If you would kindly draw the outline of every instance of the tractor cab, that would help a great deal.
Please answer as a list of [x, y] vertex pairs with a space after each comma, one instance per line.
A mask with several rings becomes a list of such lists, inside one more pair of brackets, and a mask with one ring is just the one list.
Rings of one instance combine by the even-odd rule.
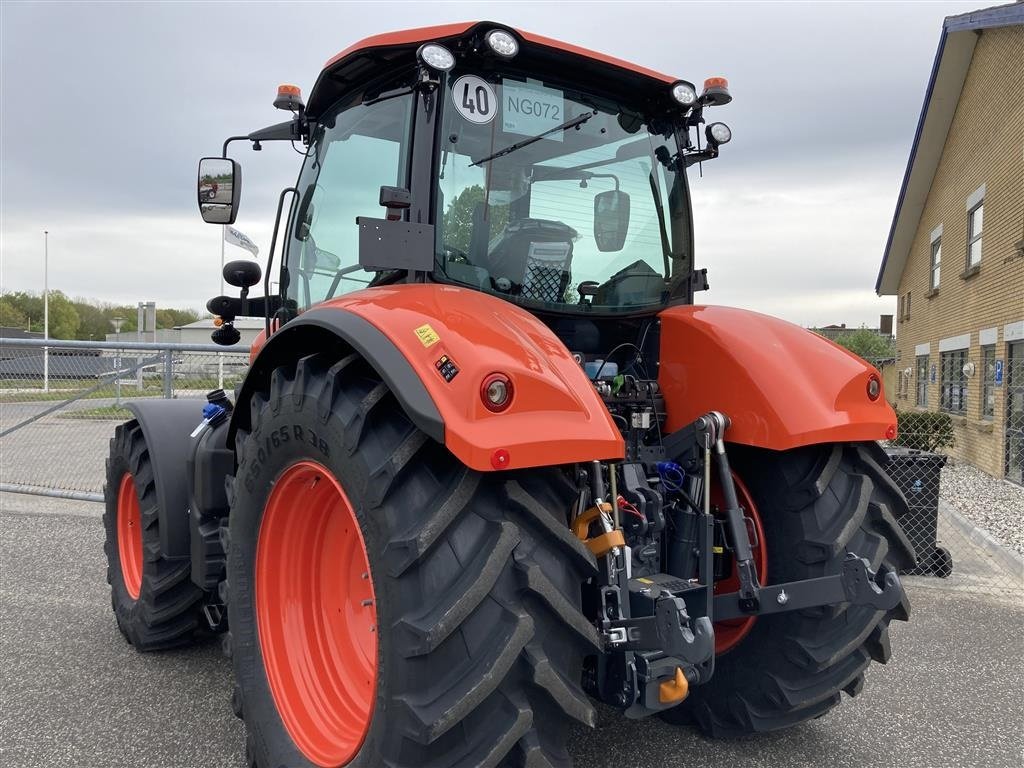
[[[261, 314], [285, 321], [316, 304], [368, 287], [405, 282], [436, 282], [471, 288], [519, 305], [555, 324], [566, 315], [649, 317], [672, 303], [692, 304], [694, 291], [706, 287], [705, 271], [694, 269], [691, 207], [686, 167], [715, 157], [732, 134], [722, 122], [704, 126], [704, 110], [731, 101], [724, 78], [708, 79], [701, 94], [693, 84], [569, 45], [487, 22], [414, 30], [366, 39], [328, 61], [305, 106], [294, 86], [283, 86], [274, 106], [294, 112], [293, 120], [245, 136], [257, 150], [264, 141], [279, 139], [305, 145], [305, 158], [287, 216], [278, 215], [284, 232], [279, 296], [267, 298]], [[230, 223], [236, 214], [238, 178], [225, 185], [237, 194], [231, 203], [215, 201], [201, 181], [199, 205], [207, 222]], [[209, 308], [230, 323], [231, 315], [258, 310], [219, 296]], [[204, 158], [201, 180], [225, 166], [227, 145], [224, 158]]]

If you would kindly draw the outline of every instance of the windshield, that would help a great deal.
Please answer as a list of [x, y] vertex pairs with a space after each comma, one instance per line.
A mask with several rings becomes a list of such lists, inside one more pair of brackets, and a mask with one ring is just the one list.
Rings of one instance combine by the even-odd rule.
[[439, 269], [450, 279], [531, 307], [565, 311], [640, 311], [684, 296], [689, 286], [691, 236], [688, 194], [684, 174], [673, 169], [678, 149], [672, 124], [666, 121], [655, 129], [643, 115], [605, 99], [523, 77], [457, 73], [450, 77], [444, 104], [438, 176], [436, 228]]

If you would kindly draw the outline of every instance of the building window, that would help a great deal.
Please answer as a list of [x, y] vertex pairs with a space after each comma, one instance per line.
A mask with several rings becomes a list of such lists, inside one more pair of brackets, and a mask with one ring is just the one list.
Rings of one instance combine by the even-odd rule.
[[928, 385], [929, 359], [929, 355], [918, 355], [916, 359], [916, 405], [922, 408], [926, 408], [928, 404], [928, 394], [927, 389]]
[[968, 211], [968, 232], [967, 255], [967, 265], [968, 269], [979, 265], [982, 257], [982, 243], [984, 208], [984, 203], [982, 200]]
[[982, 385], [981, 414], [982, 418], [991, 420], [994, 416], [995, 390], [995, 345], [986, 345], [981, 348], [981, 364]]
[[903, 303], [902, 310], [903, 320], [905, 321], [910, 319], [911, 300], [911, 293], [907, 292], [903, 298]]
[[931, 248], [931, 273], [930, 286], [933, 291], [939, 289], [940, 279], [941, 253], [941, 238], [932, 243]]
[[953, 351], [941, 353], [940, 359], [941, 371], [941, 386], [940, 409], [949, 413], [963, 415], [966, 411], [967, 379], [963, 369], [967, 362], [967, 349], [961, 349]]

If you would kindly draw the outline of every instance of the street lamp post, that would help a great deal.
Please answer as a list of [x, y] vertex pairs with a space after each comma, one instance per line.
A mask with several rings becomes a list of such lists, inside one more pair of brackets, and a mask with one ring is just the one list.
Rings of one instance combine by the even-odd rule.
[[[44, 341], [49, 341], [48, 322], [48, 231], [44, 231], [44, 334]], [[49, 346], [44, 343], [44, 392], [49, 392], [49, 372], [48, 368]]]
[[[120, 408], [121, 392], [121, 354], [122, 350], [117, 349], [114, 360], [116, 391], [116, 406]], [[116, 341], [119, 345], [120, 339], [120, 331], [125, 318], [116, 315], [111, 321], [115, 328]]]

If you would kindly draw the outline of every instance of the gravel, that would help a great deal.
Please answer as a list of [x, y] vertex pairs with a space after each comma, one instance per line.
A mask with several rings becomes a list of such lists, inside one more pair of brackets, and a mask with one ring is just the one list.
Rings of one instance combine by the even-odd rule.
[[944, 502], [1017, 553], [1024, 554], [1024, 488], [1003, 480], [996, 479], [969, 465], [950, 461], [942, 471], [940, 486], [940, 499]]

